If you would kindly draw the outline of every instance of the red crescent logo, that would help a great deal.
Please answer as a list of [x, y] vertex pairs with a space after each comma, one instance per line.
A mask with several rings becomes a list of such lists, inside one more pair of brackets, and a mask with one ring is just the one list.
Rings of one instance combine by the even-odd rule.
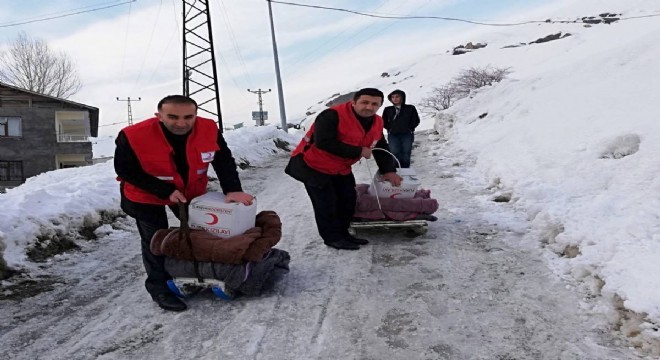
[[210, 222], [206, 222], [207, 225], [214, 225], [218, 223], [218, 216], [212, 213], [207, 213], [205, 214], [211, 216], [212, 220]]

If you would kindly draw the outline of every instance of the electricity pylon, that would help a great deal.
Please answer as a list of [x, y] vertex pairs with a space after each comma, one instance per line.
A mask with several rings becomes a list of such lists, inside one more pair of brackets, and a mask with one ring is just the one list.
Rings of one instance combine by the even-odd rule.
[[198, 109], [217, 117], [219, 131], [223, 130], [218, 84], [218, 80], [212, 34], [209, 0], [183, 0], [183, 94], [192, 98], [198, 103]]

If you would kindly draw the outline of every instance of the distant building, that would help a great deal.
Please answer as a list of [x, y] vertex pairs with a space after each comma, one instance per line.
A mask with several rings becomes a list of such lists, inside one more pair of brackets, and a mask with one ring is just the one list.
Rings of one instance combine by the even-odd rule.
[[0, 82], [0, 188], [16, 186], [24, 182], [26, 178], [51, 170], [88, 165], [92, 165], [92, 144], [89, 137], [98, 137], [99, 109], [94, 107], [59, 98], [33, 92], [6, 84]]

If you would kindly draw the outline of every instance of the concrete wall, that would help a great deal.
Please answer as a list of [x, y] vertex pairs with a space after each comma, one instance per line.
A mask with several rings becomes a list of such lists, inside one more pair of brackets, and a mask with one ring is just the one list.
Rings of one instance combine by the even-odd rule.
[[[53, 108], [55, 109], [28, 107], [0, 107], [0, 117], [22, 117], [22, 138], [10, 138], [0, 137], [0, 160], [9, 161], [23, 161], [23, 174], [25, 178], [37, 175], [44, 172], [56, 169], [56, 154], [85, 154], [85, 160], [87, 164], [92, 164], [92, 142], [66, 143], [57, 143], [55, 115], [57, 111], [68, 110], [64, 108]], [[74, 111], [80, 111], [80, 109], [70, 109]]]

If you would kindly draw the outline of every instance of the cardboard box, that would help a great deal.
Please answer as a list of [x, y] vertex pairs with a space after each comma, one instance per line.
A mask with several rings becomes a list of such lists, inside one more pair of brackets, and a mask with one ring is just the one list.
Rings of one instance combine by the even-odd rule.
[[416, 175], [416, 173], [413, 169], [407, 168], [396, 168], [397, 174], [404, 179], [399, 187], [392, 186], [390, 182], [382, 180], [381, 174], [377, 172], [374, 177], [373, 184], [369, 185], [368, 193], [373, 196], [377, 196], [381, 198], [413, 198], [416, 192], [419, 188], [421, 184]]
[[217, 236], [223, 238], [231, 237], [242, 234], [247, 230], [255, 226], [256, 212], [256, 197], [251, 206], [246, 206], [240, 203], [225, 203], [225, 195], [219, 192], [210, 192], [193, 199], [190, 203], [189, 212], [189, 225], [191, 229], [195, 229], [204, 230]]

